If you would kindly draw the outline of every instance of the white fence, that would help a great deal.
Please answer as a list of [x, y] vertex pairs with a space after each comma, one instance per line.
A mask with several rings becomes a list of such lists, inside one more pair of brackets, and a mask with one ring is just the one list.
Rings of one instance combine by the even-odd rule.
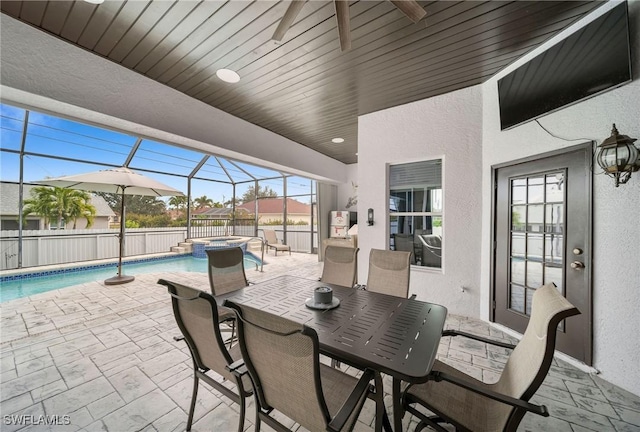
[[280, 242], [285, 243], [290, 246], [293, 252], [306, 252], [308, 253], [317, 250], [317, 232], [314, 231], [312, 239], [309, 225], [291, 225], [287, 226], [287, 237], [286, 242], [283, 241], [284, 235], [283, 226], [276, 226], [258, 225], [258, 235], [264, 239], [263, 229], [270, 229], [276, 231], [276, 235]]
[[[81, 230], [23, 230], [22, 267], [32, 267], [113, 258], [117, 258], [119, 249], [118, 238], [119, 229], [85, 229]], [[141, 255], [165, 252], [169, 252], [172, 246], [176, 246], [186, 238], [186, 228], [149, 228], [127, 229], [125, 236], [125, 256]], [[0, 270], [13, 269], [18, 268], [18, 231], [0, 231]]]
[[[118, 229], [83, 229], [81, 230], [23, 230], [22, 267], [33, 267], [114, 258], [118, 258]], [[130, 256], [169, 252], [172, 246], [177, 246], [180, 242], [184, 242], [187, 236], [187, 228], [127, 228], [125, 236], [125, 256]], [[0, 270], [18, 269], [18, 231], [0, 231]], [[287, 242], [293, 252], [310, 252], [317, 248], [317, 233], [314, 233], [312, 240], [309, 226], [287, 226]], [[283, 226], [258, 226], [258, 234], [263, 237], [262, 228], [275, 229], [279, 239], [283, 241]]]

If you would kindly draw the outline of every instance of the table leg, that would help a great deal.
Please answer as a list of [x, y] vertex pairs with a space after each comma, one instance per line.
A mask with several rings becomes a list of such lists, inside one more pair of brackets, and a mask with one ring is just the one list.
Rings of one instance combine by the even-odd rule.
[[393, 408], [394, 426], [393, 428], [395, 432], [402, 432], [402, 421], [403, 415], [401, 401], [401, 380], [394, 377], [393, 380], [392, 394]]

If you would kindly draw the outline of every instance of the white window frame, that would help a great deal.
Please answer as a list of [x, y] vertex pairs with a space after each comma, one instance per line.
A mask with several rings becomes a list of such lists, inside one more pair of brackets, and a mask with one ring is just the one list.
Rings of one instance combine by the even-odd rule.
[[[444, 169], [445, 159], [443, 155], [439, 157], [427, 158], [404, 162], [391, 163], [388, 165], [387, 192], [388, 197], [387, 201], [388, 205], [387, 218], [387, 232], [389, 237], [392, 235], [391, 230], [391, 220], [395, 217], [426, 217], [439, 218], [441, 222], [439, 232], [436, 233], [432, 224], [432, 230], [434, 234], [438, 234], [442, 237], [441, 260], [440, 267], [430, 267], [413, 264], [411, 268], [440, 273], [444, 271], [444, 237]], [[440, 161], [441, 165], [440, 189], [428, 189], [430, 193], [440, 191], [439, 197], [440, 205], [439, 211], [417, 211], [412, 212], [406, 211], [392, 211], [391, 203], [393, 199], [392, 195], [392, 188], [389, 174], [392, 166], [405, 165], [418, 162], [428, 162], [431, 161]], [[424, 190], [424, 184], [408, 184], [401, 187], [413, 190]], [[387, 240], [387, 248], [390, 248], [389, 240]], [[426, 199], [423, 203], [426, 204]]]

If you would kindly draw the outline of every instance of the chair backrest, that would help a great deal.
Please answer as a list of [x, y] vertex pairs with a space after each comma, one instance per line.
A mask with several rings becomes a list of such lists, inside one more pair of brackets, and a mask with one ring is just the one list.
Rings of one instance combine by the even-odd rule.
[[413, 235], [409, 234], [403, 234], [393, 233], [394, 243], [394, 250], [399, 251], [408, 251], [412, 253], [411, 258], [411, 264], [415, 264], [414, 247], [414, 240]]
[[422, 245], [421, 254], [421, 265], [423, 266], [440, 268], [442, 264], [442, 248], [441, 250], [442, 238], [438, 235], [420, 235], [418, 237]]
[[322, 282], [351, 288], [355, 285], [357, 276], [357, 258], [358, 248], [353, 248], [334, 246], [327, 246], [325, 250], [324, 259], [324, 264], [321, 279]]
[[369, 261], [368, 277], [366, 287], [367, 291], [377, 292], [407, 298], [409, 292], [410, 270], [410, 259], [411, 253], [406, 251], [393, 251], [387, 250], [371, 249]]
[[281, 317], [247, 306], [227, 301], [224, 305], [236, 310], [238, 317], [238, 333], [242, 354], [253, 383], [261, 408], [267, 410], [274, 408], [309, 430], [326, 430], [331, 417], [321, 387], [318, 337], [315, 330]]
[[157, 283], [167, 287], [172, 299], [173, 313], [179, 328], [183, 335], [194, 360], [199, 369], [210, 369], [232, 381], [236, 378], [225, 367], [233, 362], [233, 361], [225, 346], [218, 324], [218, 311], [217, 304], [213, 296], [203, 291], [177, 283], [161, 279]]
[[441, 249], [441, 244], [442, 240], [440, 236], [431, 234], [429, 235], [422, 235], [422, 239], [424, 240], [424, 244], [428, 247], [434, 249]]
[[[527, 401], [532, 397], [546, 377], [552, 361], [555, 347], [557, 327], [563, 319], [581, 313], [574, 306], [561, 295], [553, 283], [549, 283], [536, 290], [534, 294], [530, 319], [524, 334], [509, 358], [499, 380], [495, 385], [495, 390], [503, 394]], [[518, 424], [525, 414], [525, 410], [516, 410], [507, 405], [499, 404], [498, 411], [492, 414], [499, 417], [505, 426], [508, 422]]]
[[279, 244], [275, 230], [265, 229], [263, 229], [263, 230], [267, 243], [272, 245]]
[[213, 295], [220, 295], [246, 287], [248, 284], [243, 263], [244, 257], [243, 250], [239, 247], [233, 247], [229, 248], [211, 249], [206, 250], [208, 258], [208, 271], [211, 291]]

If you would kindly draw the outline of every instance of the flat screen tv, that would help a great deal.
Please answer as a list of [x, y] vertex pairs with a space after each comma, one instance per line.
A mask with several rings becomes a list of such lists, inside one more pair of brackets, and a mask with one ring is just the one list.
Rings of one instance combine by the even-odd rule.
[[627, 3], [623, 2], [601, 16], [507, 75], [498, 81], [501, 129], [505, 130], [629, 82], [632, 80]]

